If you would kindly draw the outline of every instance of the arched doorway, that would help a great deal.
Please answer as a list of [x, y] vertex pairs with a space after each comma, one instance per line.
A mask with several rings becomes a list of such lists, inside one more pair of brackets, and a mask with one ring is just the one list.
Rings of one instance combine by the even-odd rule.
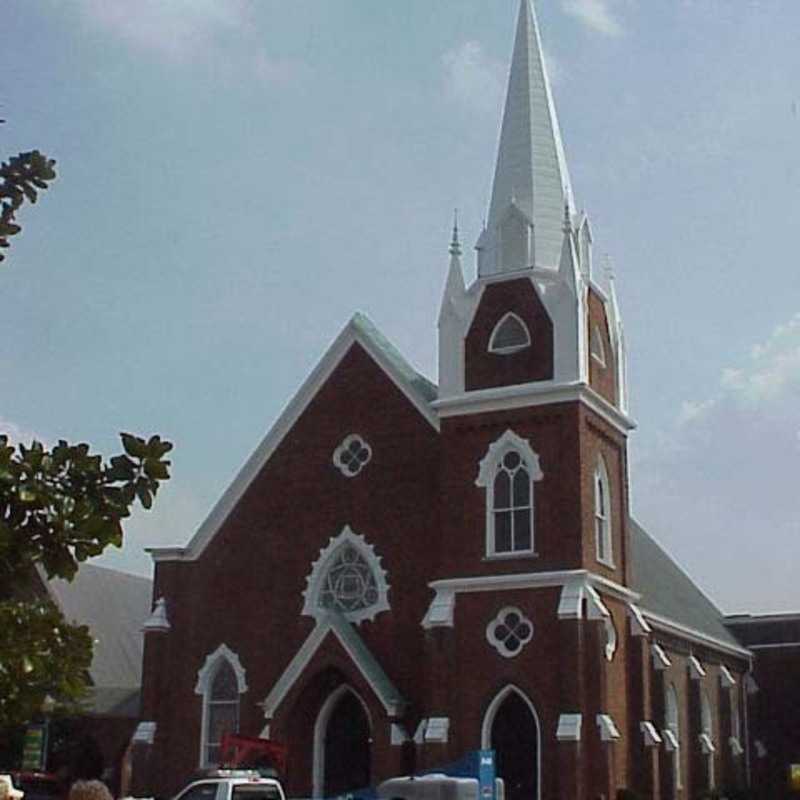
[[371, 723], [366, 706], [363, 701], [351, 687], [342, 685], [331, 694], [321, 708], [315, 727], [314, 758], [314, 797], [334, 797], [369, 785], [371, 774]]
[[496, 696], [485, 714], [482, 735], [482, 746], [496, 750], [496, 775], [504, 780], [506, 800], [540, 800], [540, 738], [538, 717], [530, 700], [514, 686], [508, 686]]

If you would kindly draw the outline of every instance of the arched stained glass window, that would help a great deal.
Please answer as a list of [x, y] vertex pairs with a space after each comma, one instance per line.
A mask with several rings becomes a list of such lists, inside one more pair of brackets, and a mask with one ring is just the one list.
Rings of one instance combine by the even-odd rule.
[[202, 697], [202, 724], [200, 758], [200, 767], [216, 766], [220, 763], [222, 738], [227, 733], [232, 734], [238, 732], [241, 694], [247, 691], [245, 671], [241, 664], [237, 655], [223, 644], [206, 658], [204, 665], [199, 671], [195, 692]]
[[330, 565], [324, 575], [318, 599], [319, 607], [333, 609], [346, 613], [365, 609], [377, 603], [379, 598], [379, 590], [375, 575], [366, 559], [353, 545], [346, 543], [334, 553]]

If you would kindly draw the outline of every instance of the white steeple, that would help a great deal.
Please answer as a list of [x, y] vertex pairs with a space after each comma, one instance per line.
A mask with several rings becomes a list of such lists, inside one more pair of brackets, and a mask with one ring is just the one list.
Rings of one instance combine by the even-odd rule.
[[488, 223], [478, 242], [478, 271], [481, 276], [533, 267], [558, 270], [563, 241], [562, 222], [565, 203], [574, 215], [574, 204], [559, 127], [546, 70], [536, 16], [530, 0], [521, 1], [496, 165]]

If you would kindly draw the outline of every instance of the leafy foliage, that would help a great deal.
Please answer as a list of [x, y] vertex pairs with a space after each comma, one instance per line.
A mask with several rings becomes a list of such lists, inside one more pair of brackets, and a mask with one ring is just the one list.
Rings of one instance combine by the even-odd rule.
[[109, 544], [122, 545], [122, 520], [128, 517], [136, 501], [149, 510], [161, 483], [169, 478], [170, 462], [164, 459], [173, 446], [156, 435], [147, 440], [125, 433], [121, 434], [124, 452], [105, 462], [101, 456], [92, 454], [87, 444], [70, 445], [63, 440], [50, 450], [35, 441], [30, 447], [10, 445], [6, 436], [0, 434], [0, 726], [26, 721], [37, 710], [48, 693], [62, 703], [80, 699], [91, 658], [91, 641], [86, 628], [67, 625], [56, 608], [49, 601], [22, 601], [9, 591], [21, 580], [40, 569], [47, 578], [73, 578], [81, 561], [100, 554]]
[[92, 642], [86, 627], [66, 624], [59, 610], [50, 602], [8, 602], [0, 602], [0, 711], [0, 724], [11, 724], [32, 719], [38, 714], [46, 695], [61, 698], [67, 703], [78, 701], [83, 696], [86, 686], [85, 676], [92, 659]]
[[18, 234], [22, 228], [16, 223], [16, 213], [26, 200], [33, 204], [37, 202], [38, 190], [48, 189], [48, 183], [56, 178], [55, 162], [36, 150], [19, 154], [0, 166], [0, 262], [6, 258], [1, 250], [9, 247], [9, 237]]

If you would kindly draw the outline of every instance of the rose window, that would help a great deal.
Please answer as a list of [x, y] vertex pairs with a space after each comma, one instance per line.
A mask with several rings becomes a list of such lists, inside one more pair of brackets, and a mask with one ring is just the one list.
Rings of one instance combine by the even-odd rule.
[[486, 632], [487, 640], [502, 655], [506, 657], [513, 657], [519, 654], [524, 646], [533, 638], [533, 626], [530, 620], [526, 618], [519, 608], [508, 607], [501, 610], [496, 618], [489, 623]]
[[360, 436], [355, 433], [346, 437], [333, 453], [333, 464], [347, 477], [355, 477], [371, 459], [372, 450], [369, 444]]
[[379, 592], [375, 576], [363, 555], [354, 547], [348, 544], [342, 548], [325, 574], [319, 595], [319, 604], [321, 608], [333, 609], [347, 613], [367, 608], [378, 602]]

